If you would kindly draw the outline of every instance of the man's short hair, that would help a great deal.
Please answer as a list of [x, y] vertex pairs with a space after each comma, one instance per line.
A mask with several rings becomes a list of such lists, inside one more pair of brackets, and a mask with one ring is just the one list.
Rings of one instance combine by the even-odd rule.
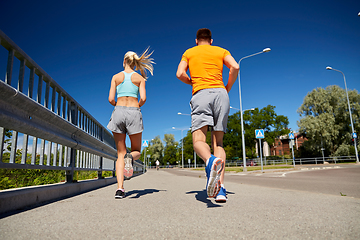
[[208, 29], [206, 28], [202, 28], [197, 31], [196, 39], [199, 41], [201, 41], [205, 40], [210, 42], [212, 38], [211, 33], [212, 32]]

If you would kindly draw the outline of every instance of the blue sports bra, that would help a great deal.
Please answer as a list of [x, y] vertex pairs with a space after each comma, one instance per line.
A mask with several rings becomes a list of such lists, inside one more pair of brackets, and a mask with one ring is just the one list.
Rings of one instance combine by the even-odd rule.
[[117, 96], [118, 98], [121, 97], [128, 96], [137, 98], [138, 96], [139, 91], [139, 87], [132, 83], [131, 78], [132, 74], [136, 72], [126, 73], [125, 71], [121, 71], [124, 73], [125, 77], [123, 82], [116, 87], [117, 92]]

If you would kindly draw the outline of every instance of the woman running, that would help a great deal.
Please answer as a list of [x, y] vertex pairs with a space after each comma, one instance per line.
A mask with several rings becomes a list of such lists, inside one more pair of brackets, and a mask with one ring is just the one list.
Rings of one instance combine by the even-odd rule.
[[[125, 54], [123, 63], [124, 71], [121, 72], [113, 76], [109, 94], [109, 102], [115, 107], [108, 125], [107, 128], [114, 133], [113, 134], [117, 149], [118, 158], [116, 164], [116, 171], [118, 187], [114, 198], [121, 198], [125, 197], [124, 182], [124, 177], [129, 178], [133, 175], [133, 160], [137, 160], [140, 158], [141, 144], [143, 125], [141, 110], [140, 109], [144, 104], [146, 100], [146, 91], [145, 87], [146, 77], [146, 69], [153, 75], [153, 70], [151, 54], [147, 48], [140, 57], [135, 53], [130, 51]], [[127, 153], [125, 140], [128, 133], [131, 143], [131, 153]], [[140, 70], [141, 75], [135, 72], [135, 70]], [[140, 97], [138, 100], [138, 93]]]

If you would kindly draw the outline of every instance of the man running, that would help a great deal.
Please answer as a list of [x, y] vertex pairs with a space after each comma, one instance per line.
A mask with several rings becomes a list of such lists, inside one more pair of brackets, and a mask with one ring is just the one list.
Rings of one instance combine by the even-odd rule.
[[[210, 29], [202, 28], [197, 31], [196, 42], [196, 46], [185, 51], [179, 64], [176, 75], [179, 80], [192, 86], [192, 98], [190, 102], [191, 107], [193, 147], [195, 151], [204, 161], [206, 165], [207, 184], [206, 186], [208, 197], [216, 197], [215, 202], [227, 202], [226, 192], [224, 185], [224, 171], [226, 156], [223, 146], [223, 137], [226, 130], [229, 111], [230, 107], [228, 93], [236, 80], [239, 69], [239, 66], [228, 50], [212, 45], [213, 41]], [[227, 84], [225, 87], [222, 76], [223, 65], [227, 66], [230, 70]], [[212, 146], [214, 155], [212, 155], [210, 147], [206, 142], [206, 134], [210, 126], [212, 132], [211, 136], [212, 140]], [[191, 79], [187, 73], [188, 68], [190, 73]]]

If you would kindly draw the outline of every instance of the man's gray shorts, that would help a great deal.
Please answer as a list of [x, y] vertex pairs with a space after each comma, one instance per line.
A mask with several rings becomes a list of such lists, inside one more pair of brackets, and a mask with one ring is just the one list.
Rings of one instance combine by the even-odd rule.
[[113, 132], [131, 135], [135, 134], [140, 133], [143, 131], [143, 125], [142, 114], [140, 108], [135, 107], [115, 106], [115, 107], [111, 116], [111, 118], [107, 126], [108, 129]]
[[190, 102], [192, 122], [192, 132], [201, 128], [205, 126], [211, 126], [214, 131], [221, 131], [226, 132], [228, 116], [230, 108], [229, 98], [226, 89], [220, 88], [212, 88], [208, 89], [204, 89], [197, 92], [193, 95]]

